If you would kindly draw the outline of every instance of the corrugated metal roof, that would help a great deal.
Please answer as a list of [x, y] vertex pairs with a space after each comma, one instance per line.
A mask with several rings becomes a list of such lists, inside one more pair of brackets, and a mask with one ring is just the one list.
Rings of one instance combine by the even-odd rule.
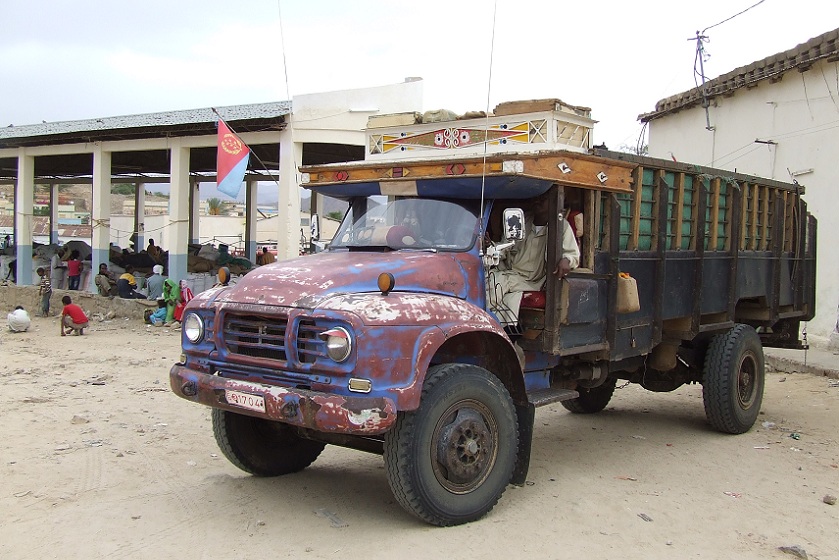
[[[823, 34], [784, 52], [778, 53], [734, 70], [705, 83], [706, 97], [710, 99], [722, 95], [729, 95], [739, 88], [755, 86], [763, 80], [777, 81], [785, 73], [794, 69], [803, 72], [809, 69], [818, 60], [827, 59], [830, 63], [839, 59], [839, 28]], [[638, 119], [644, 123], [680, 110], [701, 104], [703, 100], [702, 88], [695, 88], [658, 101], [654, 111], [639, 115]]]
[[[59, 225], [57, 229], [61, 237], [91, 237], [91, 225]], [[49, 218], [41, 216], [32, 216], [33, 236], [50, 236]], [[14, 216], [0, 216], [0, 228], [7, 230], [11, 230], [14, 225]]]
[[[93, 132], [105, 133], [112, 132], [119, 136], [119, 132], [131, 129], [142, 129], [159, 130], [171, 127], [215, 123], [218, 119], [212, 108], [195, 109], [122, 116], [106, 117], [92, 119], [16, 126], [10, 125], [0, 129], [0, 148], [18, 146], [21, 140], [30, 140], [27, 144], [31, 145], [31, 140], [42, 137], [51, 137], [76, 134], [88, 136]], [[239, 121], [273, 119], [284, 117], [291, 112], [291, 101], [281, 101], [267, 103], [221, 107], [215, 108], [226, 121]]]

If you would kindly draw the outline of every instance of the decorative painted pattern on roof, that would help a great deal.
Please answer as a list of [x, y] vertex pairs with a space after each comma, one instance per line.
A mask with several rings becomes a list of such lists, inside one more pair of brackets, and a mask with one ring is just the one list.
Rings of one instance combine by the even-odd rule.
[[[731, 95], [736, 89], [754, 87], [763, 80], [778, 81], [786, 72], [795, 69], [801, 72], [808, 70], [817, 61], [826, 59], [830, 62], [839, 60], [839, 28], [814, 38], [791, 49], [765, 58], [734, 70], [709, 81], [704, 85], [705, 95], [709, 99], [722, 95]], [[638, 116], [640, 122], [647, 122], [671, 113], [694, 106], [699, 105], [703, 102], [703, 88], [692, 89], [657, 101], [655, 110]]]

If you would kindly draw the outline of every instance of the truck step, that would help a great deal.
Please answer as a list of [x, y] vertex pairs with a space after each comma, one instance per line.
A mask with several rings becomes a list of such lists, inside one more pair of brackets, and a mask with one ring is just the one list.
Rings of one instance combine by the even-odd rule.
[[543, 406], [566, 400], [577, 398], [579, 394], [576, 390], [557, 388], [548, 388], [532, 391], [527, 394], [529, 402], [533, 404], [536, 408]]

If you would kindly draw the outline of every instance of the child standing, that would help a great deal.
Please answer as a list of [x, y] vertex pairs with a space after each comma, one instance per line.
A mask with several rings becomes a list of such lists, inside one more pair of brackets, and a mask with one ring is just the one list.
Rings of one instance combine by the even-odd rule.
[[39, 267], [36, 271], [40, 278], [39, 289], [39, 294], [41, 297], [41, 313], [43, 317], [48, 317], [50, 308], [50, 298], [52, 293], [52, 289], [50, 279], [43, 267]]
[[68, 290], [78, 290], [80, 282], [81, 270], [82, 263], [79, 259], [80, 254], [77, 250], [73, 250], [67, 263], [68, 275]]
[[79, 335], [83, 335], [83, 331], [88, 325], [88, 319], [81, 307], [73, 303], [69, 295], [62, 298], [63, 307], [61, 319], [61, 337], [72, 332]]

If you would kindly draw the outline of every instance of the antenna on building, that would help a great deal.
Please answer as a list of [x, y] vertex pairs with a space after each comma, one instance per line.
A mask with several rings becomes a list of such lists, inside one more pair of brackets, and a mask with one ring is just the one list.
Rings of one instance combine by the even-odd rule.
[[[717, 23], [703, 29], [700, 33], [697, 29], [695, 38], [689, 38], [688, 41], [696, 41], [696, 52], [694, 66], [694, 76], [697, 89], [701, 89], [702, 99], [702, 105], [705, 110], [706, 116], [706, 130], [712, 131], [714, 128], [710, 122], [710, 101], [708, 97], [708, 91], [704, 69], [704, 63], [710, 56], [704, 48], [704, 44], [710, 41], [709, 37], [705, 33], [710, 29], [716, 27], [733, 19], [745, 13], [763, 3], [766, 0], [759, 0], [754, 4], [743, 10]], [[701, 78], [701, 86], [698, 81], [697, 77]]]
[[[710, 102], [706, 85], [706, 79], [704, 71], [704, 62], [710, 57], [704, 48], [704, 44], [710, 40], [704, 33], [697, 30], [696, 37], [688, 40], [692, 40], [696, 41], [696, 52], [694, 64], [694, 76], [697, 87], [700, 89], [702, 96], [702, 106], [705, 110], [706, 120], [706, 130], [713, 131], [710, 121], [710, 111], [709, 113]], [[701, 87], [696, 77], [701, 78]]]

